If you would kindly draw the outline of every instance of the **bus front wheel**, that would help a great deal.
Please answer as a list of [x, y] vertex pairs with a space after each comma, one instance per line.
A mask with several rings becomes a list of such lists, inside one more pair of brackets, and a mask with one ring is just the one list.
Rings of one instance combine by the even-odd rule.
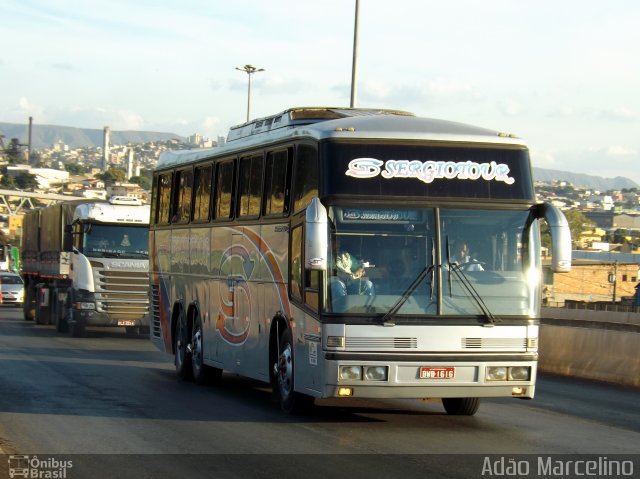
[[287, 413], [298, 413], [306, 411], [313, 404], [314, 398], [294, 391], [294, 363], [293, 344], [291, 332], [287, 327], [280, 337], [279, 352], [277, 362], [275, 366], [275, 386], [281, 409]]
[[480, 398], [442, 398], [442, 403], [448, 415], [460, 415], [473, 416], [477, 411], [480, 404]]

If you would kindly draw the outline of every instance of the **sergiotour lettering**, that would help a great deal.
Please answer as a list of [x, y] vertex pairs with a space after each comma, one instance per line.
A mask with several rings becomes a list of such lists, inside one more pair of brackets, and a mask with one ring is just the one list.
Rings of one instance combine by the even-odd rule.
[[634, 462], [629, 460], [620, 460], [610, 459], [605, 456], [601, 456], [593, 459], [583, 460], [559, 459], [547, 456], [534, 459], [518, 459], [502, 457], [498, 459], [488, 457], [484, 458], [481, 476], [518, 477], [527, 477], [530, 473], [537, 477], [564, 477], [568, 476], [603, 477], [630, 477], [634, 475]]
[[479, 163], [471, 161], [456, 162], [450, 161], [390, 160], [385, 161], [372, 158], [358, 158], [351, 161], [345, 174], [357, 178], [373, 178], [379, 175], [386, 179], [401, 178], [415, 178], [428, 184], [437, 179], [482, 180], [503, 182], [510, 185], [516, 181], [509, 175], [510, 170], [507, 165], [493, 161], [486, 163]]

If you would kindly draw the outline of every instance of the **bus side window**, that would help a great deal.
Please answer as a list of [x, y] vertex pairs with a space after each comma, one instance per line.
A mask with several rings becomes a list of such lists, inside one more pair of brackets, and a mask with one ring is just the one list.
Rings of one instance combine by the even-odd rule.
[[194, 208], [193, 221], [207, 221], [209, 217], [210, 202], [212, 179], [212, 165], [208, 165], [204, 166], [198, 167], [195, 170], [195, 181]]
[[318, 169], [318, 155], [316, 149], [307, 145], [299, 145], [296, 153], [293, 184], [294, 206], [294, 213], [306, 207], [314, 196], [318, 196], [318, 184], [319, 180]]
[[172, 219], [172, 223], [185, 223], [189, 221], [191, 208], [193, 179], [193, 171], [189, 169], [176, 172], [176, 184], [177, 190], [174, 199], [173, 211], [174, 215]]
[[262, 190], [263, 156], [253, 156], [240, 159], [238, 189], [239, 187], [238, 217], [257, 217], [260, 213]]
[[287, 179], [289, 172], [289, 150], [281, 150], [283, 151], [269, 152], [266, 159], [265, 182], [264, 214], [267, 216], [286, 216], [288, 212], [287, 189]]
[[165, 174], [161, 174], [158, 178], [158, 187], [159, 191], [158, 195], [157, 214], [157, 224], [168, 224], [170, 219], [171, 203], [171, 196], [172, 176], [170, 172]]
[[302, 273], [303, 271], [302, 256], [303, 229], [301, 224], [292, 229], [291, 234], [290, 264], [289, 285], [289, 289], [291, 298], [302, 302]]
[[222, 220], [227, 220], [231, 218], [232, 209], [234, 160], [221, 162], [216, 169], [215, 188], [215, 202], [214, 209], [215, 219]]

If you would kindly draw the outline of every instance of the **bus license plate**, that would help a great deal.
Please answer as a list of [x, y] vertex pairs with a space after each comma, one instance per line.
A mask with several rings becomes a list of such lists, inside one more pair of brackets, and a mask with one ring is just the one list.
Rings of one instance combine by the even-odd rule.
[[420, 379], [451, 379], [455, 377], [455, 367], [420, 367]]
[[135, 320], [118, 320], [117, 324], [119, 325], [117, 326], [135, 326]]

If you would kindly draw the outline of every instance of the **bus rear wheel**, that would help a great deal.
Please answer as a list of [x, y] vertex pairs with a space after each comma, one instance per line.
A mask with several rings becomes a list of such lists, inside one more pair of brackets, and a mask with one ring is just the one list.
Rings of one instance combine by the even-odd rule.
[[442, 403], [448, 415], [458, 415], [473, 416], [477, 411], [480, 404], [480, 398], [442, 398]]
[[174, 362], [177, 376], [184, 380], [188, 380], [192, 378], [191, 354], [189, 341], [190, 337], [186, 319], [183, 314], [180, 314], [177, 321], [174, 339], [174, 349], [175, 355]]
[[222, 369], [209, 366], [204, 363], [203, 330], [202, 325], [202, 321], [199, 314], [196, 314], [193, 323], [193, 330], [191, 344], [191, 359], [192, 373], [194, 380], [197, 384], [206, 384], [219, 382], [222, 374]]
[[277, 362], [274, 369], [275, 375], [275, 387], [280, 406], [283, 411], [287, 413], [299, 413], [307, 411], [313, 405], [314, 399], [309, 396], [295, 392], [294, 385], [294, 360], [292, 336], [289, 328], [285, 329], [280, 337], [280, 347]]

